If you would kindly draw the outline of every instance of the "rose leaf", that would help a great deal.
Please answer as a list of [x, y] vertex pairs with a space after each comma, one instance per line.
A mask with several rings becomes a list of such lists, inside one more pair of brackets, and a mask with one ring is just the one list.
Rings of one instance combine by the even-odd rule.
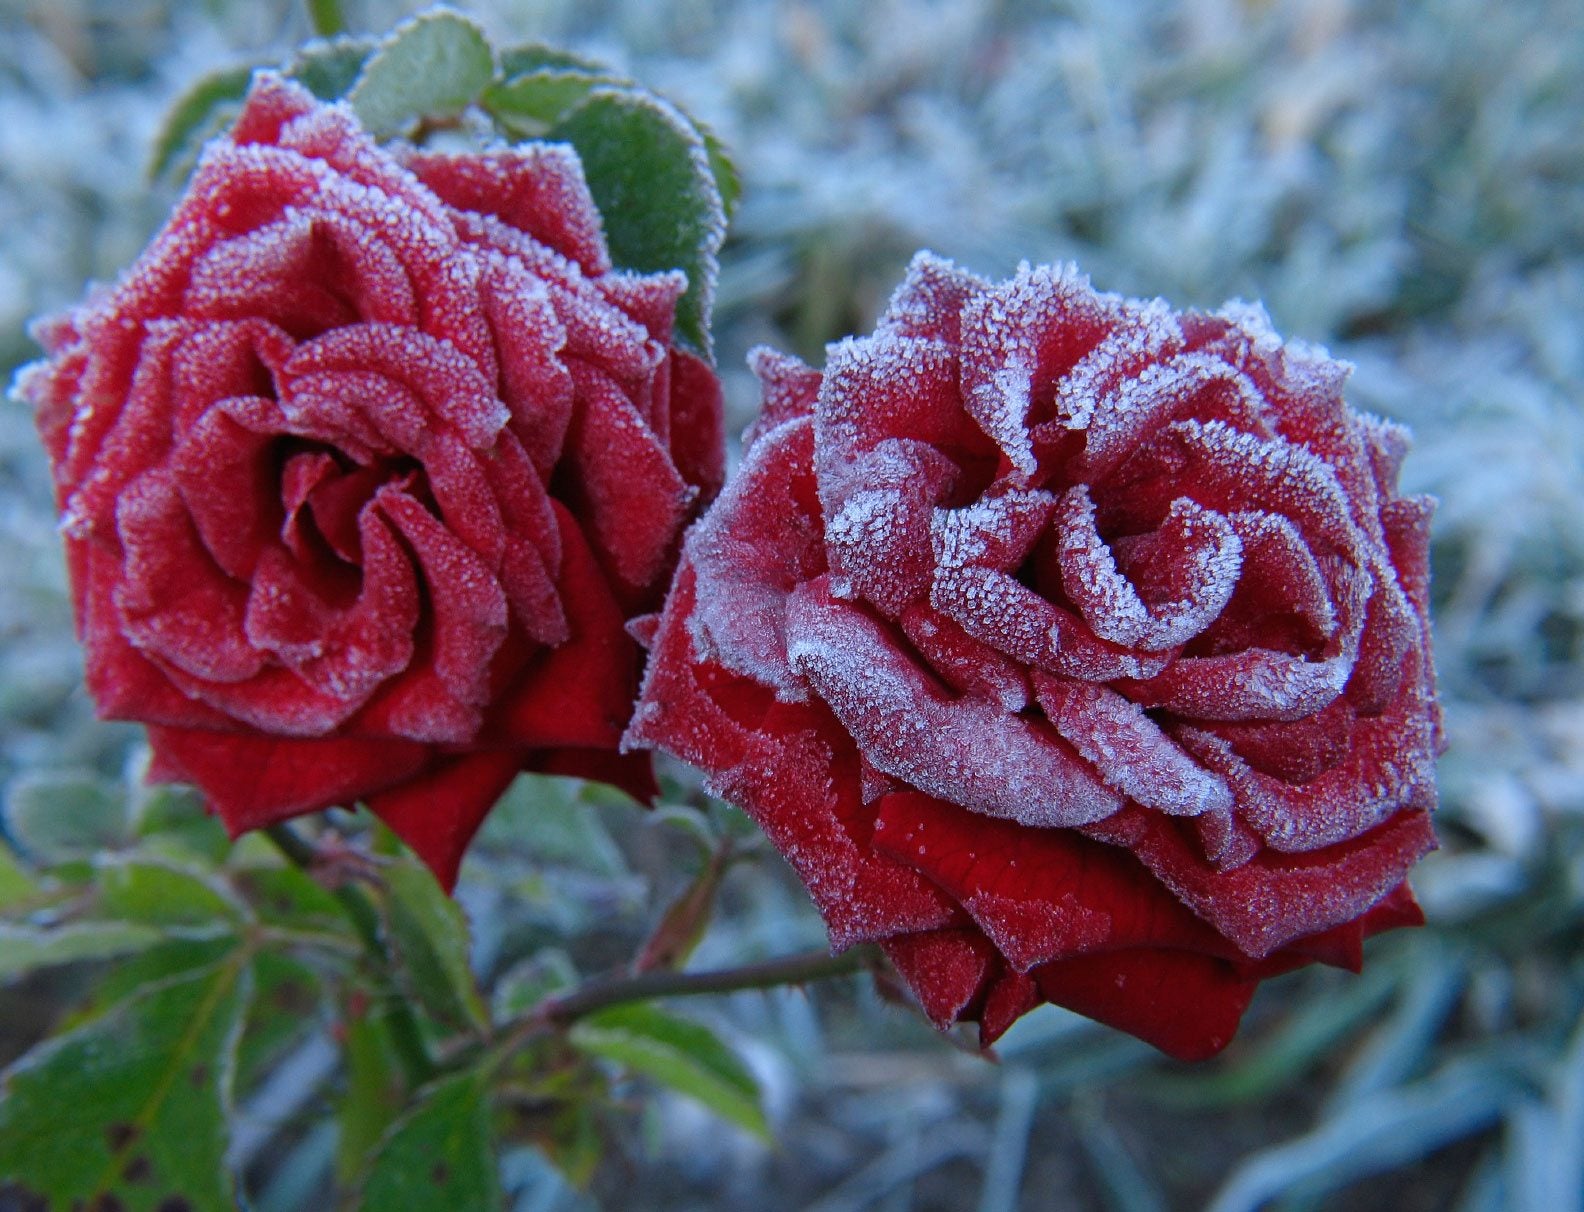
[[579, 154], [592, 195], [602, 215], [612, 259], [622, 267], [649, 273], [680, 268], [688, 275], [689, 287], [677, 307], [678, 334], [706, 357], [710, 356], [709, 323], [718, 270], [718, 253], [725, 236], [725, 212], [703, 137], [678, 109], [651, 95], [599, 86], [551, 128], [550, 137], [572, 143]]
[[342, 97], [353, 87], [367, 62], [380, 44], [373, 38], [343, 36], [310, 42], [300, 49], [288, 67], [288, 74], [306, 87], [320, 100], [333, 101]]
[[610, 1007], [576, 1023], [569, 1032], [569, 1041], [585, 1054], [611, 1061], [693, 1098], [727, 1120], [766, 1141], [770, 1138], [755, 1080], [739, 1058], [705, 1026], [641, 1003]]
[[148, 171], [151, 180], [175, 177], [192, 165], [204, 143], [225, 128], [235, 116], [250, 84], [256, 66], [245, 64], [215, 70], [202, 76], [177, 99], [170, 109], [156, 139]]
[[124, 798], [117, 785], [84, 772], [54, 771], [26, 775], [14, 781], [6, 797], [3, 813], [5, 832], [30, 857], [41, 864], [50, 865], [121, 847], [129, 841], [129, 822]]
[[502, 1206], [498, 1168], [492, 1147], [491, 1111], [488, 1087], [482, 1072], [469, 1070], [440, 1079], [419, 1092], [417, 1104], [387, 1131], [374, 1156], [361, 1192], [360, 1207], [373, 1209], [402, 1208], [409, 1212], [451, 1212], [465, 1208], [494, 1208]]
[[24, 1056], [0, 1077], [0, 1180], [17, 1179], [58, 1206], [95, 1204], [97, 1197], [137, 1210], [176, 1200], [194, 1212], [226, 1212], [237, 1207], [235, 1185], [226, 1162], [228, 1109], [238, 1027], [251, 991], [250, 971], [239, 952], [223, 962], [144, 989], [97, 1019], [53, 1038]]
[[386, 892], [381, 908], [388, 940], [395, 953], [410, 992], [437, 1021], [452, 1032], [480, 1029], [488, 1023], [487, 1013], [469, 962], [469, 929], [461, 907], [443, 892], [431, 874], [418, 865], [399, 861], [382, 870], [382, 878]]
[[439, 10], [422, 14], [398, 26], [367, 62], [348, 99], [369, 131], [382, 138], [397, 135], [421, 118], [447, 118], [459, 113], [478, 98], [494, 76], [494, 54], [481, 28], [455, 12]]

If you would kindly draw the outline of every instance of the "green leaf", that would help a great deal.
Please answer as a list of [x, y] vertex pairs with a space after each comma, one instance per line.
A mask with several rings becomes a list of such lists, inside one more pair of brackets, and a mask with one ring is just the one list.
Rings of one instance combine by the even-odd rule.
[[23, 868], [10, 848], [0, 839], [0, 911], [25, 903], [36, 895], [38, 887], [32, 876]]
[[735, 213], [742, 191], [741, 175], [734, 159], [725, 145], [711, 128], [695, 119], [691, 119], [704, 140], [709, 166], [721, 199], [724, 217], [729, 220]]
[[593, 73], [606, 73], [608, 69], [597, 61], [557, 48], [540, 43], [525, 43], [501, 50], [499, 56], [502, 79], [506, 79], [547, 68], [558, 69], [568, 69]]
[[374, 38], [342, 36], [308, 43], [299, 50], [287, 69], [290, 77], [301, 83], [321, 101], [339, 100], [353, 87], [367, 62], [380, 45]]
[[641, 1003], [613, 1007], [576, 1022], [567, 1035], [571, 1043], [584, 1053], [610, 1060], [692, 1097], [731, 1122], [768, 1141], [769, 1135], [755, 1080], [736, 1055], [705, 1026]]
[[681, 968], [703, 937], [713, 915], [717, 892], [730, 861], [731, 853], [729, 845], [721, 845], [708, 858], [697, 876], [669, 905], [639, 953], [635, 966], [638, 971]]
[[184, 853], [217, 866], [231, 850], [231, 842], [220, 820], [206, 811], [202, 797], [195, 789], [181, 784], [162, 784], [147, 789], [137, 800], [134, 809], [134, 831], [138, 837], [161, 851], [172, 854]]
[[573, 778], [529, 774], [519, 776], [487, 817], [480, 838], [488, 845], [504, 848], [522, 848], [524, 838], [531, 838], [531, 851], [537, 866], [562, 865], [615, 878], [628, 874], [629, 869], [621, 851], [606, 830], [599, 813], [580, 800], [585, 783]]
[[492, 1145], [493, 1136], [488, 1086], [483, 1073], [467, 1071], [439, 1080], [420, 1091], [418, 1104], [389, 1130], [376, 1153], [362, 1189], [361, 1207], [372, 1209], [401, 1209], [406, 1212], [458, 1212], [462, 1209], [494, 1209], [502, 1206], [498, 1168]]
[[158, 180], [192, 165], [205, 142], [225, 128], [235, 116], [251, 82], [255, 65], [247, 64], [218, 69], [203, 76], [183, 93], [170, 108], [156, 140], [148, 171], [151, 180]]
[[564, 990], [576, 983], [577, 973], [569, 956], [560, 948], [545, 948], [514, 965], [497, 978], [492, 993], [492, 1008], [496, 1021], [504, 1021], [526, 1013], [546, 997]]
[[62, 1206], [113, 1194], [127, 1212], [147, 1212], [178, 1200], [194, 1212], [230, 1212], [237, 1206], [235, 1186], [226, 1163], [229, 1088], [238, 1028], [248, 995], [247, 969], [239, 954], [223, 964], [148, 989], [105, 1015], [33, 1049], [0, 1078], [0, 1180], [10, 1179]]
[[703, 137], [678, 110], [657, 98], [630, 90], [599, 87], [550, 129], [550, 137], [572, 143], [578, 152], [592, 194], [601, 213], [612, 258], [618, 266], [646, 272], [682, 269], [688, 275], [688, 288], [677, 308], [678, 334], [707, 358], [711, 352], [709, 325], [718, 269], [718, 253], [725, 236], [725, 214]]
[[111, 922], [107, 923], [78, 923], [49, 927], [0, 923], [0, 982], [37, 968], [85, 960], [105, 959], [146, 949], [161, 941], [165, 935], [154, 927], [132, 923]]
[[252, 961], [254, 988], [237, 1054], [235, 1082], [237, 1089], [246, 1091], [269, 1075], [270, 1070], [290, 1046], [307, 1031], [318, 1027], [323, 984], [315, 969], [288, 954], [261, 950]]
[[430, 872], [414, 863], [402, 862], [390, 865], [381, 874], [386, 893], [381, 909], [390, 945], [399, 962], [401, 976], [410, 992], [439, 1023], [454, 1032], [482, 1028], [489, 1020], [469, 962], [469, 930], [460, 906], [442, 891]]
[[553, 68], [541, 68], [490, 85], [481, 98], [482, 106], [514, 132], [531, 136], [542, 134], [575, 104], [581, 101], [596, 87], [613, 83], [617, 79], [601, 72]]
[[12, 784], [5, 805], [5, 829], [24, 851], [41, 864], [50, 865], [120, 847], [129, 840], [129, 825], [123, 791], [118, 785], [84, 772], [44, 772], [20, 777]]
[[453, 117], [479, 98], [494, 76], [493, 52], [483, 32], [476, 24], [457, 13], [443, 9], [427, 12], [401, 24], [369, 59], [349, 97], [362, 122], [378, 137], [397, 135], [418, 120]]
[[347, 1082], [335, 1109], [339, 1133], [336, 1167], [338, 1181], [348, 1186], [367, 1169], [370, 1153], [405, 1105], [405, 1091], [401, 1064], [384, 1018], [368, 1011], [366, 992], [356, 991], [347, 1000], [362, 1003], [344, 1012], [340, 1025]]
[[246, 907], [227, 889], [204, 873], [167, 861], [140, 858], [108, 860], [100, 864], [97, 907], [101, 916], [166, 927], [209, 927], [233, 925], [248, 917]]
[[350, 938], [349, 921], [340, 903], [331, 892], [311, 876], [296, 867], [282, 866], [248, 866], [235, 869], [231, 877], [233, 885], [248, 901], [260, 919], [272, 925], [295, 929], [342, 934]]
[[236, 950], [239, 940], [235, 935], [209, 938], [176, 937], [124, 958], [99, 977], [88, 991], [86, 1000], [75, 1007], [67, 1021], [68, 1026], [75, 1027], [104, 1015], [150, 986], [193, 974], [222, 962]]

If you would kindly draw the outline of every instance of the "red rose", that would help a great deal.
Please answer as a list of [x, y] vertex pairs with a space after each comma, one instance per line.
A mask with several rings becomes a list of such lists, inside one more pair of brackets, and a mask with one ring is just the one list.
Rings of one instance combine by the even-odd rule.
[[469, 838], [520, 769], [586, 774], [646, 795], [652, 784], [648, 763], [616, 752], [636, 688], [639, 653], [624, 623], [658, 604], [683, 525], [723, 476], [719, 385], [705, 362], [671, 345], [673, 311], [685, 277], [614, 271], [576, 153], [556, 144], [463, 155], [381, 149], [342, 105], [322, 105], [298, 85], [261, 73], [229, 138], [209, 147], [172, 219], [121, 283], [40, 329], [49, 357], [21, 377], [52, 460], [90, 689], [104, 716], [147, 722], [158, 776], [195, 782], [234, 833], [335, 804], [363, 801], [411, 844], [449, 887]]
[[878, 939], [937, 1025], [975, 1019], [987, 1044], [1038, 1002], [1055, 1002], [1133, 1033], [1180, 1058], [1205, 1057], [1227, 1044], [1259, 979], [1315, 960], [1357, 969], [1364, 936], [1422, 920], [1403, 877], [1434, 842], [1429, 820], [1437, 734], [1426, 610], [1428, 500], [1394, 492], [1404, 431], [1350, 411], [1341, 397], [1346, 368], [1315, 349], [1280, 342], [1256, 308], [1201, 315], [1095, 292], [1073, 269], [1031, 268], [996, 286], [921, 254], [872, 337], [833, 345], [824, 375], [766, 349], [753, 358], [766, 398], [741, 474], [689, 536], [627, 743], [662, 747], [709, 771], [715, 791], [751, 812], [808, 886], [838, 947]]

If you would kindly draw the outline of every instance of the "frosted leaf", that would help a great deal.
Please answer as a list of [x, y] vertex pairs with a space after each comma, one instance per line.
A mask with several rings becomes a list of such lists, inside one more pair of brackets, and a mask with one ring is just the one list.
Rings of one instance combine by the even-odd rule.
[[956, 345], [960, 340], [962, 310], [968, 300], [991, 288], [988, 281], [929, 251], [920, 251], [914, 254], [901, 283], [893, 293], [877, 324], [877, 330], [902, 336], [932, 338]]
[[1196, 816], [1206, 812], [1225, 812], [1231, 809], [1234, 800], [1225, 780], [1192, 760], [1139, 706], [1104, 686], [1035, 675], [1035, 693], [1055, 729], [1088, 760], [1108, 783], [1137, 804], [1174, 816]]
[[[1131, 548], [1139, 553], [1131, 570], [1143, 574], [1139, 586], [1117, 567], [1117, 552], [1099, 535], [1094, 504], [1082, 483], [1065, 493], [1056, 515], [1057, 555], [1065, 590], [1096, 635], [1113, 643], [1157, 651], [1183, 644], [1211, 624], [1230, 601], [1242, 567], [1242, 543], [1224, 517], [1185, 498], [1174, 500], [1157, 536], [1135, 539]], [[1141, 595], [1141, 588], [1150, 595], [1147, 603]]]
[[1116, 811], [1121, 802], [1061, 744], [999, 706], [977, 698], [951, 699], [931, 676], [913, 662], [866, 612], [833, 599], [822, 579], [801, 585], [788, 602], [788, 654], [793, 665], [831, 708], [875, 767], [920, 789], [977, 811], [1039, 827], [1067, 827], [1102, 818]]
[[956, 509], [935, 509], [930, 525], [931, 542], [935, 560], [942, 570], [978, 566], [1010, 571], [1022, 564], [1029, 555], [1057, 505], [1057, 498], [1047, 491], [1012, 488]]
[[786, 596], [798, 583], [824, 571], [823, 529], [812, 494], [813, 421], [806, 418], [782, 425], [756, 442], [740, 472], [730, 481], [712, 509], [689, 533], [685, 550], [697, 571], [698, 599], [689, 623], [696, 653], [795, 701], [807, 693], [786, 657]]
[[916, 441], [888, 439], [856, 458], [843, 482], [851, 487], [826, 516], [825, 542], [832, 573], [842, 596], [860, 595], [894, 619], [908, 603], [927, 591], [932, 571], [930, 521], [935, 505], [949, 495], [959, 479], [956, 465], [933, 448]]

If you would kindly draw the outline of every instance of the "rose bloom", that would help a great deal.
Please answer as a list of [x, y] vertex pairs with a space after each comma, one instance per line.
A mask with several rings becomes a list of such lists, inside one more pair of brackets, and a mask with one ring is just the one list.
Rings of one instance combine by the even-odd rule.
[[381, 149], [343, 105], [322, 105], [298, 85], [261, 73], [230, 136], [210, 144], [171, 220], [121, 282], [38, 329], [49, 357], [20, 376], [52, 461], [89, 689], [105, 717], [147, 722], [156, 777], [194, 782], [234, 834], [331, 805], [366, 802], [451, 885], [465, 846], [503, 789], [523, 769], [602, 778], [645, 797], [653, 788], [647, 759], [618, 754], [642, 656], [624, 624], [659, 604], [684, 524], [719, 486], [723, 472], [720, 394], [712, 369], [670, 339], [684, 275], [614, 271], [576, 153], [567, 145], [533, 144], [469, 155]]
[[1257, 307], [1202, 314], [1096, 292], [1073, 268], [1027, 268], [996, 286], [921, 253], [872, 336], [832, 345], [824, 374], [764, 348], [752, 356], [765, 396], [740, 475], [689, 536], [627, 743], [666, 749], [708, 771], [713, 789], [752, 814], [810, 889], [837, 947], [877, 939], [936, 1025], [975, 1020], [986, 1045], [1039, 1002], [1053, 1002], [1135, 1034], [1180, 1059], [1203, 1058], [1226, 1045], [1260, 979], [1315, 961], [1357, 969], [1365, 936], [1423, 920], [1403, 878], [1432, 846], [1433, 760], [1439, 741], [1426, 609], [1428, 499], [1395, 492], [1405, 432], [1349, 410], [1341, 395], [1347, 368], [1314, 348], [1280, 342]]

